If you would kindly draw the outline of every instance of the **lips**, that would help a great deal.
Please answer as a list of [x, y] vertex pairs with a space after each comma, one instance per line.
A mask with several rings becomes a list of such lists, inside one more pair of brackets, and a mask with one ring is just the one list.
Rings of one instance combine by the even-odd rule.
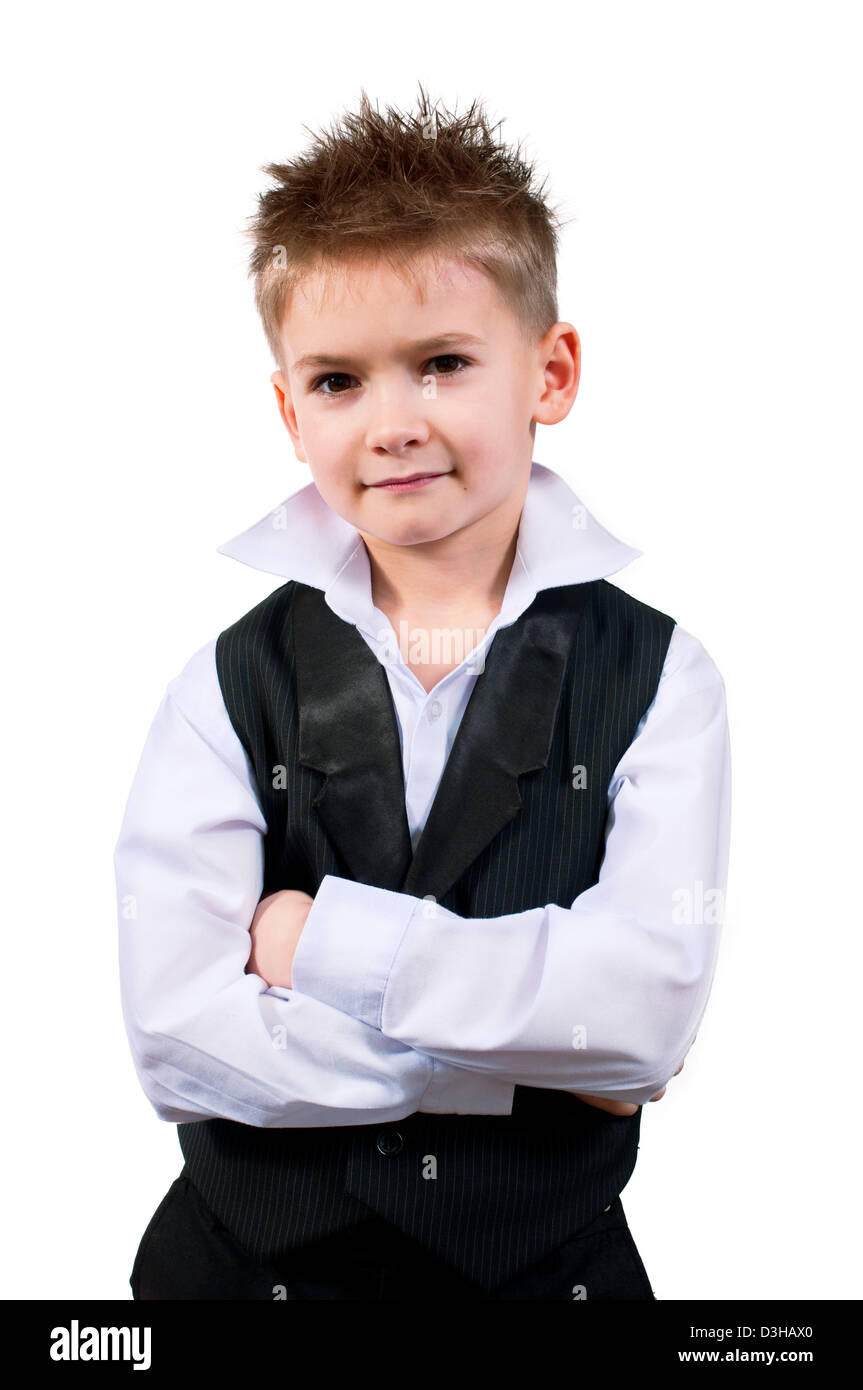
[[421, 479], [442, 476], [442, 474], [434, 472], [423, 472], [401, 477], [390, 477], [370, 486], [381, 486], [407, 483]]

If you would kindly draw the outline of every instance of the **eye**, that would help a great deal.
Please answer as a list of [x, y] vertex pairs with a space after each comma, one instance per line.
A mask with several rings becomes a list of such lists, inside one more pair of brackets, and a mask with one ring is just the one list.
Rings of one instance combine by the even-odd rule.
[[[346, 394], [350, 388], [334, 390], [324, 388], [325, 384], [333, 382], [349, 383], [357, 380], [351, 376], [343, 373], [330, 373], [315, 379], [310, 388], [311, 392], [332, 398]], [[435, 373], [435, 375], [452, 376], [460, 374], [465, 367], [470, 365], [470, 360], [455, 354], [442, 354], [428, 360], [423, 369], [423, 375], [427, 375], [427, 369], [431, 364], [452, 363], [458, 364], [454, 369]]]
[[468, 359], [455, 354], [444, 354], [431, 359], [429, 363], [454, 362], [462, 364], [453, 371], [446, 371], [441, 374], [445, 376], [459, 374], [463, 366], [469, 365]]
[[313, 392], [317, 392], [326, 396], [332, 396], [345, 394], [345, 391], [324, 391], [321, 389], [324, 383], [334, 381], [341, 381], [343, 382], [355, 380], [347, 374], [339, 373], [331, 373], [316, 380], [311, 388]]

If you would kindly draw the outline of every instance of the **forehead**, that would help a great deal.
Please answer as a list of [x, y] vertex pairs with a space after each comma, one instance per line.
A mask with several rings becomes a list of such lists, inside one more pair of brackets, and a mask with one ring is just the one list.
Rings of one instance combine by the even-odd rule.
[[496, 323], [509, 311], [489, 276], [458, 258], [426, 255], [411, 260], [405, 267], [394, 267], [383, 259], [373, 258], [322, 265], [306, 273], [295, 286], [285, 310], [282, 329], [292, 336], [338, 321], [341, 331], [376, 323], [394, 332], [401, 324], [433, 326], [442, 314], [450, 321], [455, 310], [464, 328], [475, 331], [481, 321]]

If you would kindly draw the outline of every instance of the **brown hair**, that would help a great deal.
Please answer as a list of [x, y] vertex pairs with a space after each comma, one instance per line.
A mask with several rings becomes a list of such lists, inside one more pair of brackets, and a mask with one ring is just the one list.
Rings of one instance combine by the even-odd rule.
[[495, 140], [479, 100], [474, 100], [464, 115], [429, 113], [428, 97], [419, 83], [420, 112], [403, 115], [389, 106], [382, 116], [362, 90], [359, 112], [349, 113], [329, 132], [312, 135], [313, 147], [287, 164], [266, 164], [261, 170], [278, 183], [258, 198], [258, 208], [245, 235], [254, 243], [248, 275], [255, 277], [255, 301], [271, 351], [284, 371], [279, 334], [292, 290], [305, 273], [371, 259], [386, 260], [395, 271], [410, 277], [413, 258], [428, 252], [436, 259], [457, 258], [488, 275], [518, 320], [527, 341], [538, 341], [557, 320], [557, 228], [564, 225], [543, 199], [545, 184], [532, 189], [533, 167], [522, 160], [520, 146], [513, 150]]

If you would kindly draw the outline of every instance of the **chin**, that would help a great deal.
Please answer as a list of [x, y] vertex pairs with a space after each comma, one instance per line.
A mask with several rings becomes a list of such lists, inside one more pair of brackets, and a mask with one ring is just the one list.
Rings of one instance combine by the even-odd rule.
[[388, 544], [396, 546], [408, 546], [434, 542], [446, 538], [458, 528], [445, 522], [435, 525], [417, 522], [413, 525], [407, 524], [395, 527], [390, 525], [377, 527], [366, 525], [362, 528], [369, 534]]

